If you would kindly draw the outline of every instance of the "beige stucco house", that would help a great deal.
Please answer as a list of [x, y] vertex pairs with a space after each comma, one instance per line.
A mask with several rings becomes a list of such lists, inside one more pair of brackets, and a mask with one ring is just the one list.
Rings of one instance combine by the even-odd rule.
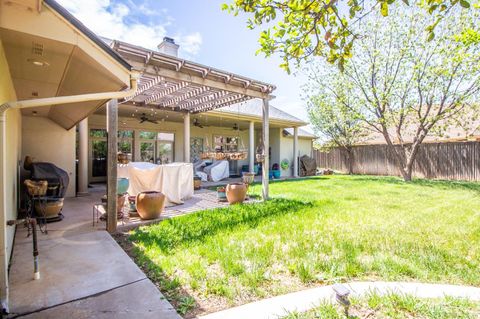
[[[87, 191], [87, 183], [109, 181], [109, 194], [116, 194], [116, 159], [117, 149], [128, 154], [133, 161], [151, 161], [156, 163], [195, 160], [203, 148], [245, 149], [249, 152], [248, 159], [231, 163], [231, 174], [239, 174], [245, 164], [250, 171], [255, 162], [255, 150], [260, 143], [270, 152], [264, 156], [266, 168], [285, 159], [292, 163], [291, 168], [282, 172], [284, 176], [296, 176], [298, 169], [293, 157], [311, 153], [313, 135], [299, 128], [307, 124], [269, 104], [274, 86], [227, 72], [180, 59], [176, 55], [178, 47], [169, 39], [160, 45], [158, 51], [149, 50], [118, 41], [100, 39], [53, 0], [0, 0], [0, 297], [3, 309], [8, 309], [8, 268], [12, 250], [15, 226], [6, 226], [6, 221], [16, 219], [19, 206], [18, 196], [24, 156], [28, 155], [39, 161], [51, 162], [68, 172], [70, 181], [67, 197]], [[113, 196], [108, 208], [110, 214], [116, 215], [116, 203]], [[264, 198], [268, 198], [268, 178], [263, 175]]]

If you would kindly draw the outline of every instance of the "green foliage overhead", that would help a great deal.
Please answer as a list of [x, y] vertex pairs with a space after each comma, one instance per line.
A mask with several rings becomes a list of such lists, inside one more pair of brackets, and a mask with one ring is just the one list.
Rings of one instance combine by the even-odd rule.
[[[409, 0], [376, 0], [372, 1], [358, 0], [339, 1], [335, 0], [234, 0], [229, 4], [223, 4], [222, 9], [234, 14], [245, 13], [250, 16], [247, 23], [248, 28], [253, 29], [257, 27], [262, 29], [259, 39], [260, 48], [256, 53], [260, 52], [268, 56], [280, 52], [283, 62], [280, 66], [290, 73], [291, 62], [299, 63], [312, 56], [323, 56], [328, 62], [337, 64], [339, 68], [343, 69], [345, 63], [352, 55], [354, 41], [363, 35], [356, 31], [361, 20], [373, 12], [380, 12], [384, 17], [389, 15], [391, 5], [395, 3], [401, 3], [405, 6], [410, 6]], [[434, 30], [447, 13], [454, 8], [459, 7], [466, 9], [472, 8], [479, 9], [478, 0], [421, 0], [415, 4], [426, 11], [433, 19], [425, 29], [426, 33], [426, 39], [431, 41], [435, 36]]]

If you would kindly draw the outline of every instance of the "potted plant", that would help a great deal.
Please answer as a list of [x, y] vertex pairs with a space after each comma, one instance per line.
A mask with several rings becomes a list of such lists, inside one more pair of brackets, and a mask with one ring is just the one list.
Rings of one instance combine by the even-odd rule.
[[223, 202], [227, 201], [226, 192], [225, 186], [221, 186], [217, 187], [217, 197], [218, 201]]
[[272, 166], [272, 172], [273, 176], [275, 179], [279, 179], [281, 175], [280, 167], [278, 163], [274, 163]]

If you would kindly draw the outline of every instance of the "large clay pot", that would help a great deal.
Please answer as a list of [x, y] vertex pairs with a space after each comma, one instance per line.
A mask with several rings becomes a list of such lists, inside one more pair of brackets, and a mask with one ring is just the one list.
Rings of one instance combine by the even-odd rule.
[[35, 205], [36, 215], [39, 217], [43, 217], [48, 219], [51, 218], [57, 217], [61, 211], [63, 207], [63, 202], [64, 202], [63, 198], [59, 198], [61, 199], [49, 199], [44, 202], [35, 201]]
[[146, 192], [142, 192], [137, 195], [136, 202], [137, 212], [141, 219], [155, 219], [159, 217], [164, 208], [165, 200], [165, 195], [160, 192], [152, 191], [148, 191]]
[[229, 203], [230, 204], [242, 203], [245, 199], [247, 191], [247, 186], [243, 183], [231, 183], [233, 184], [228, 184], [226, 188], [226, 196]]
[[122, 195], [126, 193], [128, 189], [129, 185], [129, 179], [127, 178], [118, 178], [117, 181], [117, 193], [118, 195]]

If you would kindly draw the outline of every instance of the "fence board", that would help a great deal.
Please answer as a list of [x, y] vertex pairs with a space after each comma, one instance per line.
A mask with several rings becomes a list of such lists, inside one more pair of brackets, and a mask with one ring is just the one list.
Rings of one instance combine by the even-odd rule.
[[[453, 142], [449, 143], [430, 143], [421, 145], [413, 168], [413, 176], [419, 178], [480, 181], [480, 142]], [[381, 175], [388, 175], [401, 176], [400, 171], [396, 164], [393, 152], [387, 145], [366, 145], [362, 146], [354, 146], [352, 152], [352, 166], [354, 174]], [[332, 169], [344, 172], [348, 172], [348, 164], [346, 160], [346, 154], [344, 150], [336, 148], [328, 152], [322, 152], [316, 149], [313, 153], [319, 167]]]

